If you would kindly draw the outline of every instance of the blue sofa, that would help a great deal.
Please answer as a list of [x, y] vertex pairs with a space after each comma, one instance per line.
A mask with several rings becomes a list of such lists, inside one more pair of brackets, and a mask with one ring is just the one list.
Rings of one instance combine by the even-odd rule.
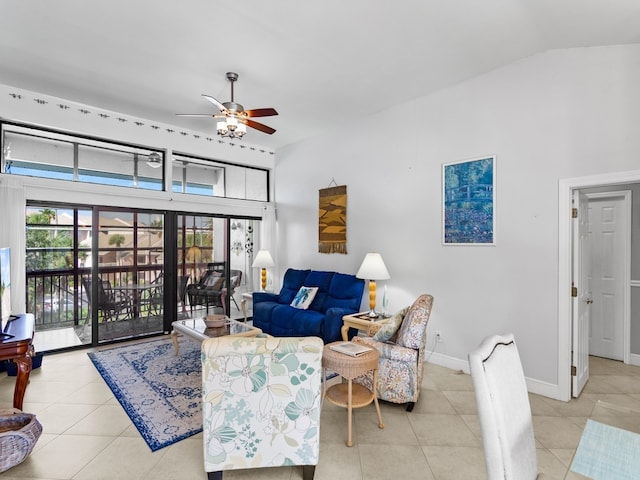
[[[341, 340], [342, 317], [347, 314], [357, 313], [360, 308], [364, 287], [364, 281], [352, 275], [333, 272], [306, 270], [288, 269], [284, 275], [282, 288], [279, 294], [260, 292], [253, 292], [253, 325], [261, 329], [265, 333], [279, 337], [316, 336], [321, 337], [325, 343]], [[289, 306], [301, 286], [318, 287], [317, 294], [308, 309], [304, 310]], [[350, 333], [351, 337], [355, 331]]]

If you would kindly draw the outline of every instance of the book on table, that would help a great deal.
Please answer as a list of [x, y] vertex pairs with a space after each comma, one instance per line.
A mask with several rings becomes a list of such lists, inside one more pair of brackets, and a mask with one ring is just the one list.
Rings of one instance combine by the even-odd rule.
[[352, 356], [359, 356], [368, 352], [373, 348], [350, 342], [341, 342], [341, 343], [330, 345], [330, 349], [338, 352]]

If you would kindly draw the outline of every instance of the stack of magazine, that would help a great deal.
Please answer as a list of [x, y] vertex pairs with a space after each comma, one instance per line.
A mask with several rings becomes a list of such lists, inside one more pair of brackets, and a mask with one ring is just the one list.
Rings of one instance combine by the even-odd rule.
[[359, 356], [368, 352], [372, 350], [372, 348], [362, 345], [350, 342], [343, 342], [330, 345], [330, 349], [338, 352], [352, 356]]

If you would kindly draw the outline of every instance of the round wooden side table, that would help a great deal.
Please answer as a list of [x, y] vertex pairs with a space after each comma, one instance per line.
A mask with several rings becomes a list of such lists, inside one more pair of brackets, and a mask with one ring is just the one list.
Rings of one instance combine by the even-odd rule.
[[[334, 404], [347, 408], [348, 416], [348, 433], [346, 445], [352, 447], [352, 409], [366, 406], [374, 402], [378, 416], [379, 428], [384, 429], [377, 397], [374, 392], [359, 384], [353, 384], [352, 380], [372, 370], [373, 374], [373, 385], [376, 385], [379, 356], [379, 352], [375, 349], [355, 357], [335, 351], [330, 348], [332, 344], [324, 345], [322, 361], [323, 368], [333, 371], [345, 378], [348, 382], [333, 385], [326, 390], [325, 397]], [[339, 344], [344, 342], [334, 342], [333, 344]]]

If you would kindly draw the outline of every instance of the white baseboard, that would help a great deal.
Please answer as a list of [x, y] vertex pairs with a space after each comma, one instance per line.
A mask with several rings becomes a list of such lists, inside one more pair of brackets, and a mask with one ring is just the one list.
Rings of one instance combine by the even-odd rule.
[[629, 364], [635, 366], [640, 366], [640, 355], [636, 354], [630, 354], [630, 359]]
[[470, 373], [468, 362], [460, 359], [433, 352], [435, 353], [426, 354], [427, 360], [426, 358], [427, 363], [430, 363], [454, 370], [460, 370], [468, 374]]
[[[527, 388], [530, 393], [537, 394], [554, 399], [564, 401], [568, 401], [568, 399], [561, 398], [559, 386], [538, 380], [529, 378], [526, 378]], [[470, 374], [469, 366], [468, 362], [457, 358], [444, 355], [435, 352], [430, 355], [427, 353], [427, 363], [432, 363], [447, 368], [458, 371], [462, 371], [467, 374]], [[636, 360], [640, 362], [640, 355], [636, 355]]]

